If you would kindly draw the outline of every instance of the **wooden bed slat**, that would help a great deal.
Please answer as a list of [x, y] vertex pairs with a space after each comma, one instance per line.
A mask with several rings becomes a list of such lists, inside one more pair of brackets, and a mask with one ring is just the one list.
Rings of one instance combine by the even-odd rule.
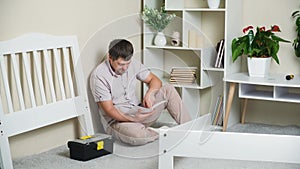
[[18, 66], [17, 67], [16, 56], [13, 52], [13, 54], [11, 54], [11, 57], [13, 72], [12, 72], [14, 75], [16, 86], [18, 97], [18, 99], [17, 99], [19, 102], [21, 110], [25, 110], [25, 105], [24, 100], [23, 93], [21, 85], [20, 78], [21, 77], [19, 71], [20, 73], [20, 70]]
[[24, 65], [26, 80], [27, 84], [30, 98], [31, 106], [32, 107], [36, 107], [36, 102], [34, 93], [33, 89], [32, 78], [29, 62], [27, 58], [28, 57], [26, 52], [22, 52], [22, 60]]
[[59, 86], [61, 97], [62, 95], [62, 100], [65, 100], [66, 98], [65, 90], [63, 82], [62, 73], [61, 64], [59, 60], [60, 59], [59, 56], [58, 51], [55, 47], [55, 49], [53, 49], [54, 59], [54, 63], [55, 65], [57, 78]]
[[65, 66], [67, 77], [68, 80], [67, 80], [70, 91], [71, 97], [74, 97], [75, 96], [74, 92], [74, 88], [73, 83], [71, 72], [71, 66], [69, 56], [67, 53], [67, 48], [62, 48], [63, 52], [63, 55]]
[[50, 60], [48, 52], [45, 48], [43, 51], [43, 52], [45, 68], [47, 77], [48, 78], [44, 80], [48, 80], [49, 83], [48, 83], [51, 96], [51, 98], [52, 102], [56, 102], [56, 96], [53, 83], [51, 82], [53, 82], [52, 73], [50, 69], [51, 65], [50, 67]]
[[37, 81], [39, 85], [38, 90], [39, 88], [40, 96], [41, 94], [42, 105], [46, 105], [46, 97], [44, 87], [43, 81], [44, 81], [41, 73], [42, 71], [40, 62], [38, 62], [38, 55], [37, 51], [33, 51], [33, 57], [34, 65], [36, 69], [37, 77]]
[[5, 93], [7, 102], [8, 112], [13, 112], [13, 107], [11, 95], [10, 89], [8, 81], [7, 69], [4, 62], [4, 58], [3, 55], [0, 55], [1, 59], [0, 57], [1, 63], [0, 61], [1, 68], [1, 72], [3, 80], [4, 88]]

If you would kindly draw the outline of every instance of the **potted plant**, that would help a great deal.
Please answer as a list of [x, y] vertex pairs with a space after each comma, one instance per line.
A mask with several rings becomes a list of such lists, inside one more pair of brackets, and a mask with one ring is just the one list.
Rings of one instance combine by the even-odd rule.
[[156, 31], [157, 35], [155, 36], [154, 43], [155, 45], [162, 46], [166, 45], [166, 38], [163, 32], [163, 31], [166, 27], [176, 16], [175, 14], [168, 14], [165, 10], [163, 5], [160, 10], [160, 11], [156, 9], [152, 9], [147, 6], [146, 5], [141, 15], [141, 17], [145, 23], [149, 25]]
[[[256, 27], [256, 32], [255, 34], [253, 26], [249, 26], [243, 29], [244, 36], [233, 39], [231, 45], [233, 62], [239, 57], [245, 55], [247, 56], [248, 66], [248, 72], [250, 76], [257, 76], [262, 77], [268, 74], [271, 58], [275, 60], [278, 65], [279, 61], [277, 54], [279, 50], [279, 42], [285, 42], [290, 43], [290, 41], [281, 38], [275, 35], [275, 32], [280, 32], [279, 26], [273, 25], [270, 29], [266, 30], [265, 27]], [[265, 67], [260, 66], [258, 62], [264, 62]], [[254, 62], [252, 66], [250, 62]], [[263, 70], [259, 70], [260, 67]], [[252, 70], [255, 71], [256, 72], [252, 72]]]
[[292, 45], [293, 45], [295, 53], [296, 56], [299, 57], [300, 57], [300, 12], [298, 9], [296, 12], [295, 10], [292, 14], [292, 16], [295, 20], [295, 24], [297, 28], [296, 27], [297, 36], [294, 40]]

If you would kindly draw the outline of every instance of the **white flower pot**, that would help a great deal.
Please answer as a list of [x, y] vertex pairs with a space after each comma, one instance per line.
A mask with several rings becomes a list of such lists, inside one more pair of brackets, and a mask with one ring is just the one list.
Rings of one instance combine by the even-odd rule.
[[248, 68], [248, 72], [250, 77], [264, 77], [268, 75], [269, 73], [271, 61], [272, 58], [271, 57], [265, 58], [259, 58], [251, 57], [253, 58], [247, 57]]
[[207, 0], [208, 6], [210, 9], [215, 9], [219, 8], [220, 2], [220, 0]]
[[165, 46], [167, 42], [165, 34], [162, 32], [158, 32], [155, 37], [154, 40], [154, 44], [157, 46]]

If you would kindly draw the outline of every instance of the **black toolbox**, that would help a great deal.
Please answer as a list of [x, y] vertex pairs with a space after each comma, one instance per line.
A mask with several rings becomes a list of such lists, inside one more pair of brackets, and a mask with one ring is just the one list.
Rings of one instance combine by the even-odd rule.
[[95, 134], [95, 135], [79, 137], [81, 138], [72, 141], [68, 141], [68, 147], [70, 151], [70, 158], [76, 160], [85, 161], [99, 157], [109, 154], [113, 153], [113, 143], [114, 141], [111, 135], [103, 134]]

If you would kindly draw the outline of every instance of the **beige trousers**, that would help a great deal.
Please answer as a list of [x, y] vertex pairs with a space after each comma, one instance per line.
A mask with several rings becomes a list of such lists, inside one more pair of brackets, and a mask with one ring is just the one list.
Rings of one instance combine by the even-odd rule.
[[159, 102], [167, 99], [167, 102], [159, 106], [154, 109], [154, 114], [144, 121], [140, 123], [132, 122], [115, 122], [107, 128], [107, 133], [113, 135], [114, 138], [131, 145], [142, 145], [153, 141], [159, 138], [159, 134], [148, 127], [153, 124], [159, 117], [161, 113], [166, 108], [170, 114], [177, 123], [180, 124], [190, 121], [190, 116], [183, 104], [181, 99], [175, 88], [171, 85], [168, 84], [161, 87], [154, 97], [155, 97], [155, 102]]

